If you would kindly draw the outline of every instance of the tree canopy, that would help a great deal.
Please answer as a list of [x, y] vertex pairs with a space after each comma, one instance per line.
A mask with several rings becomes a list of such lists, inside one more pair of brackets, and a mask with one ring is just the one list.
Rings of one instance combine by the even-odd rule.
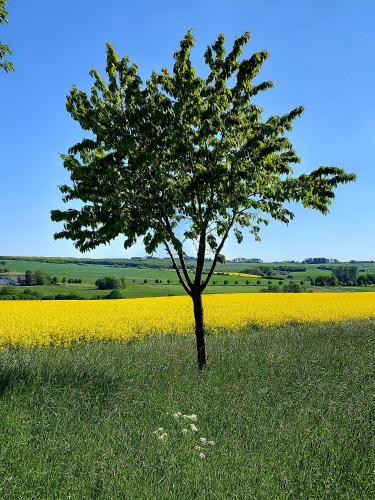
[[[142, 236], [147, 253], [153, 253], [159, 245], [163, 245], [170, 257], [184, 289], [192, 298], [199, 296], [207, 285], [218, 261], [223, 260], [222, 250], [231, 230], [240, 244], [245, 229], [259, 239], [260, 226], [272, 219], [288, 223], [295, 217], [288, 204], [294, 201], [327, 215], [337, 184], [353, 181], [356, 177], [335, 166], [320, 166], [308, 174], [293, 175], [293, 166], [301, 161], [288, 136], [294, 120], [303, 113], [301, 105], [283, 115], [275, 115], [263, 120], [262, 109], [254, 100], [257, 95], [273, 87], [272, 81], [254, 82], [269, 52], [261, 51], [241, 58], [243, 50], [250, 38], [248, 31], [236, 38], [230, 51], [226, 52], [224, 35], [220, 34], [217, 39], [204, 53], [208, 76], [199, 76], [191, 61], [194, 38], [189, 29], [174, 56], [174, 68], [153, 72], [146, 82], [142, 81], [136, 64], [130, 62], [129, 57], [119, 58], [111, 44], [107, 44], [106, 79], [95, 69], [90, 70], [93, 82], [90, 94], [73, 86], [67, 98], [67, 110], [83, 129], [89, 132], [88, 136], [73, 146], [61, 157], [73, 183], [60, 187], [65, 202], [79, 200], [83, 204], [78, 208], [52, 211], [52, 220], [64, 222], [64, 227], [54, 237], [72, 239], [79, 250], [86, 251], [108, 243], [119, 235], [123, 235], [125, 248], [129, 248]], [[189, 274], [184, 259], [184, 242], [193, 239], [197, 249], [195, 274]], [[213, 258], [211, 267], [204, 276], [204, 257], [209, 252]]]
[[[7, 72], [15, 70], [14, 69], [13, 63], [7, 60], [7, 56], [12, 55], [10, 48], [5, 44], [0, 41], [0, 68]], [[8, 13], [6, 9], [6, 0], [0, 0], [0, 24], [8, 24]]]

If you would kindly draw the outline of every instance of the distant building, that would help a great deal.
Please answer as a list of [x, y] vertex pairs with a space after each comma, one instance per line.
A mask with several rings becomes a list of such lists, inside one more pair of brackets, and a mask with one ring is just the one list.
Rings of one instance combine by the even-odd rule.
[[257, 258], [246, 258], [239, 257], [232, 259], [232, 261], [230, 262], [237, 263], [261, 263], [262, 261], [261, 259]]
[[21, 285], [25, 285], [27, 284], [26, 279], [26, 275], [24, 274], [20, 275], [18, 275], [17, 278], [17, 284]]
[[0, 275], [0, 286], [13, 286], [18, 285], [18, 282], [11, 277], [7, 275]]

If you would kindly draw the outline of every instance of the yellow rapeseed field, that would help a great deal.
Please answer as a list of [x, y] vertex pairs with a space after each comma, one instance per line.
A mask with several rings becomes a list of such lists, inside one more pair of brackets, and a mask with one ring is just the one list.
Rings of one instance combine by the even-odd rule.
[[256, 274], [252, 274], [236, 272], [214, 272], [214, 274], [219, 274], [229, 276], [234, 276], [255, 278], [260, 278], [261, 276]]
[[[165, 334], [173, 333], [180, 334], [193, 332], [193, 319], [191, 299], [186, 296], [114, 300], [30, 301], [0, 301], [0, 346], [11, 345], [32, 345], [66, 344], [71, 341], [83, 339], [126, 339], [143, 336], [150, 333]], [[290, 322], [317, 322], [338, 321], [375, 317], [375, 293], [358, 293], [252, 294], [236, 294], [208, 295], [204, 297], [205, 313], [207, 327], [214, 332], [222, 328], [237, 329], [249, 324], [254, 324], [266, 326]]]

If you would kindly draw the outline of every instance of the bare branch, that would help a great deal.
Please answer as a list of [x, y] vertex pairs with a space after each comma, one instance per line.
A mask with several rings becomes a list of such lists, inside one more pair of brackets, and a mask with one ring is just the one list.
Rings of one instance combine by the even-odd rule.
[[163, 218], [172, 243], [178, 255], [181, 267], [187, 284], [190, 289], [192, 285], [192, 282], [189, 276], [183, 254], [182, 247], [181, 243], [175, 235], [172, 228], [168, 218], [169, 217], [165, 216]]
[[233, 226], [234, 221], [237, 214], [238, 213], [234, 213], [229, 224], [227, 229], [223, 237], [221, 242], [217, 248], [214, 257], [213, 262], [209, 271], [207, 277], [201, 286], [201, 292], [205, 289], [211, 278], [215, 268], [221, 251], [229, 234], [230, 230]]
[[173, 267], [177, 274], [181, 284], [186, 292], [187, 293], [190, 295], [191, 295], [191, 291], [185, 282], [182, 276], [179, 268], [176, 262], [172, 252], [166, 241], [165, 243], [165, 247], [172, 261]]

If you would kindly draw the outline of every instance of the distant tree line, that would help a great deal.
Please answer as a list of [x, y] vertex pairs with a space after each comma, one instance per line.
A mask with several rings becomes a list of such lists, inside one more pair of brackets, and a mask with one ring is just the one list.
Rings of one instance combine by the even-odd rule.
[[[33, 271], [27, 270], [25, 273], [25, 284], [28, 286], [42, 285], [49, 284], [56, 284], [59, 282], [59, 278], [56, 276], [51, 277], [50, 275], [43, 272], [39, 270]], [[68, 278], [64, 277], [60, 280], [63, 284], [68, 283], [70, 284], [73, 283], [77, 284], [82, 283], [82, 278]]]
[[245, 274], [252, 274], [259, 275], [265, 278], [273, 277], [277, 274], [281, 274], [297, 272], [306, 272], [307, 268], [303, 266], [278, 265], [274, 266], [270, 266], [262, 265], [262, 266], [251, 268], [247, 268], [238, 272]]
[[266, 288], [262, 289], [261, 292], [266, 293], [299, 293], [311, 291], [307, 289], [305, 285], [302, 283], [289, 282], [291, 283], [284, 284], [281, 286], [276, 284], [274, 285], [270, 285]]
[[358, 276], [358, 268], [354, 266], [336, 266], [332, 271], [332, 275], [321, 275], [314, 277], [309, 277], [311, 284], [317, 286], [336, 286], [340, 285], [347, 286], [360, 286], [375, 285], [375, 274], [362, 274]]
[[323, 264], [334, 263], [338, 263], [340, 262], [336, 259], [327, 258], [319, 257], [317, 258], [307, 258], [302, 261], [303, 264]]
[[273, 266], [273, 269], [278, 271], [287, 272], [306, 272], [306, 270], [307, 268], [303, 266], [291, 266], [282, 265], [278, 266]]
[[111, 292], [107, 295], [101, 295], [90, 297], [84, 297], [78, 294], [73, 292], [67, 293], [61, 293], [54, 295], [43, 295], [39, 294], [36, 290], [25, 289], [22, 293], [17, 293], [16, 287], [10, 286], [5, 286], [0, 288], [0, 300], [80, 300], [84, 299], [87, 300], [110, 299], [119, 299], [123, 298], [122, 292], [117, 289], [109, 291]]

